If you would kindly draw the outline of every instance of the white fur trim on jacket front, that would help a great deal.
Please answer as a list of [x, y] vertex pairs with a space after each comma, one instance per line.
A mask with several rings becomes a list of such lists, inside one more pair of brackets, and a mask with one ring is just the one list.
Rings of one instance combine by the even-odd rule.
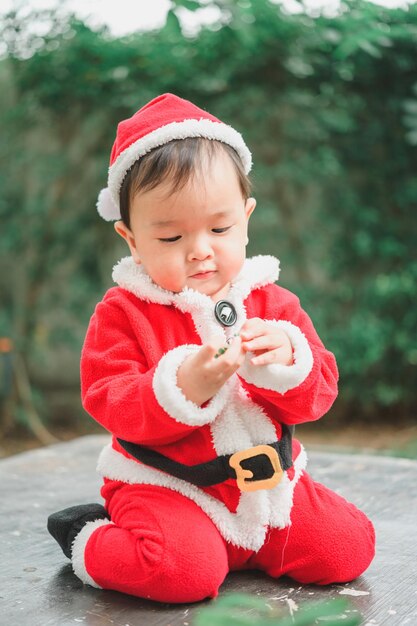
[[221, 389], [209, 402], [206, 407], [202, 408], [186, 398], [184, 394], [177, 384], [177, 373], [180, 366], [188, 356], [199, 351], [202, 346], [194, 345], [181, 345], [165, 354], [159, 362], [153, 377], [153, 388], [157, 401], [168, 414], [177, 421], [192, 426], [202, 426], [212, 422], [222, 410], [226, 403], [229, 394], [230, 384], [224, 385]]
[[[185, 312], [192, 312], [198, 308], [208, 307], [213, 318], [213, 303], [210, 297], [186, 287], [182, 291], [177, 293], [166, 290], [154, 283], [142, 264], [136, 264], [131, 256], [121, 258], [113, 268], [112, 277], [114, 282], [140, 299], [149, 302], [166, 305], [173, 305]], [[240, 272], [233, 280], [226, 298], [231, 299], [233, 303], [237, 300], [244, 301], [251, 291], [273, 283], [278, 280], [280, 271], [280, 263], [278, 259], [269, 255], [259, 255], [246, 259]]]
[[237, 315], [237, 322], [233, 327], [223, 328], [217, 321], [214, 314], [214, 304], [209, 296], [186, 287], [180, 292], [176, 293], [164, 289], [154, 283], [142, 265], [135, 263], [132, 257], [124, 257], [113, 267], [113, 278], [114, 282], [140, 299], [149, 302], [165, 305], [172, 305], [182, 312], [191, 314], [195, 328], [203, 344], [216, 337], [221, 338], [225, 341], [242, 327], [246, 320], [246, 311], [244, 303], [251, 291], [273, 283], [279, 278], [279, 260], [274, 257], [266, 255], [259, 255], [245, 260], [244, 264], [239, 274], [233, 280], [226, 298], [235, 307]]
[[268, 320], [268, 324], [272, 324], [284, 331], [288, 336], [292, 345], [294, 352], [293, 356], [294, 362], [292, 366], [287, 366], [276, 363], [272, 364], [256, 366], [251, 364], [250, 360], [253, 356], [252, 352], [247, 353], [244, 362], [237, 372], [247, 382], [261, 388], [275, 391], [284, 395], [289, 390], [297, 387], [305, 380], [311, 371], [313, 366], [313, 357], [311, 349], [305, 336], [299, 328], [288, 321], [280, 320]]
[[271, 490], [242, 493], [236, 513], [232, 513], [221, 501], [208, 494], [198, 487], [156, 469], [146, 466], [126, 457], [112, 448], [111, 444], [104, 448], [99, 458], [97, 468], [100, 475], [106, 478], [131, 484], [147, 484], [165, 487], [182, 494], [199, 505], [212, 520], [225, 540], [237, 546], [256, 551], [260, 549], [265, 541], [268, 525], [274, 528], [283, 528], [289, 525], [293, 500], [294, 489], [306, 465], [307, 458], [303, 448], [294, 462], [295, 475], [291, 481], [285, 472], [281, 482]]
[[98, 519], [98, 520], [87, 522], [75, 538], [72, 544], [72, 565], [75, 575], [84, 583], [97, 588], [101, 588], [92, 578], [87, 571], [85, 563], [85, 552], [87, 543], [94, 532], [99, 528], [106, 525], [112, 524], [112, 522], [107, 519]]

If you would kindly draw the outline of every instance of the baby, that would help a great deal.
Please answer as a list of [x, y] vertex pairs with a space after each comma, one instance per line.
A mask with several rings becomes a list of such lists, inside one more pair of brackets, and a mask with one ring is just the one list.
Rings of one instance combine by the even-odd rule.
[[336, 398], [338, 373], [333, 355], [326, 350], [295, 295], [276, 285], [280, 263], [270, 255], [246, 259], [248, 222], [256, 203], [250, 192], [251, 155], [239, 132], [188, 101], [165, 93], [119, 124], [111, 156], [107, 188], [99, 195], [98, 210], [103, 218], [115, 221], [115, 230], [126, 241], [131, 253], [114, 267], [114, 283], [96, 308], [88, 329], [81, 360], [82, 397], [85, 409], [114, 436], [97, 461], [105, 504], [78, 505], [50, 515], [47, 527], [71, 561], [75, 573], [84, 583], [162, 602], [193, 602], [216, 596], [229, 570], [260, 569], [276, 579], [284, 574], [301, 583], [329, 584], [350, 581], [364, 572], [374, 557], [375, 541], [372, 523], [355, 506], [312, 479], [306, 472], [306, 453], [293, 435], [294, 425], [318, 419], [326, 413]]

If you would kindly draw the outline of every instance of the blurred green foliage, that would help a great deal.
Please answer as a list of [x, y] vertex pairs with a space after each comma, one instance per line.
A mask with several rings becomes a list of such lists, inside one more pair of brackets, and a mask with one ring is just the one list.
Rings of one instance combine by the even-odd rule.
[[289, 614], [283, 610], [282, 606], [272, 606], [257, 596], [244, 593], [232, 593], [215, 600], [207, 606], [199, 610], [194, 621], [194, 626], [314, 626], [319, 623], [326, 623], [326, 626], [359, 626], [362, 621], [361, 615], [357, 611], [353, 612], [346, 600], [341, 598], [333, 599], [329, 602], [311, 603], [300, 608], [294, 602], [294, 608], [290, 608]]
[[[26, 359], [33, 381], [42, 394], [44, 415], [69, 412], [65, 390], [77, 390], [79, 354], [88, 319], [110, 280], [112, 263], [126, 253], [110, 225], [99, 219], [94, 207], [99, 189], [105, 186], [108, 160], [117, 122], [160, 93], [170, 91], [190, 99], [240, 130], [254, 154], [254, 192], [259, 205], [252, 219], [250, 254], [271, 253], [281, 258], [282, 284], [298, 294], [327, 346], [336, 353], [341, 373], [340, 397], [333, 410], [335, 419], [416, 417], [417, 359], [417, 308], [415, 302], [417, 271], [417, 55], [417, 5], [393, 11], [364, 1], [347, 1], [337, 18], [287, 13], [267, 0], [218, 0], [208, 3], [221, 9], [220, 21], [192, 36], [184, 36], [179, 17], [183, 11], [199, 10], [199, 2], [176, 0], [162, 30], [114, 38], [105, 27], [96, 31], [63, 10], [33, 14], [10, 13], [2, 22], [0, 36], [7, 49], [0, 63], [0, 215], [2, 230], [0, 249], [2, 306], [0, 312], [0, 335], [11, 337]], [[33, 22], [44, 23], [44, 35], [34, 34]]]

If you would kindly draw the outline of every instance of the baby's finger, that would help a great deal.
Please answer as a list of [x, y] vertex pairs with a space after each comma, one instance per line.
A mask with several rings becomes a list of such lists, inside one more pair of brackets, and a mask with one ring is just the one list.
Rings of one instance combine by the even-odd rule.
[[286, 347], [281, 347], [265, 352], [262, 354], [251, 358], [251, 363], [256, 366], [272, 364], [277, 363], [284, 365], [291, 365], [293, 360], [292, 357], [292, 353], [290, 353]]
[[283, 344], [282, 340], [279, 336], [275, 335], [262, 335], [264, 336], [257, 337], [248, 341], [243, 341], [243, 349], [246, 351], [271, 350], [281, 347]]
[[227, 345], [227, 349], [228, 355], [231, 360], [235, 359], [240, 355], [241, 351], [242, 342], [240, 337], [239, 336], [235, 336], [230, 339], [230, 340]]
[[220, 339], [214, 339], [208, 343], [203, 345], [199, 352], [198, 351], [199, 361], [203, 364], [209, 363], [215, 356], [224, 344], [224, 342]]
[[243, 361], [244, 357], [241, 347], [241, 342], [240, 337], [235, 337], [227, 346], [223, 346], [217, 355], [216, 364], [216, 369], [219, 373], [223, 373], [227, 371], [237, 369]]
[[243, 340], [248, 340], [253, 338], [259, 336], [265, 332], [265, 326], [264, 321], [259, 318], [251, 318], [244, 323], [239, 334]]

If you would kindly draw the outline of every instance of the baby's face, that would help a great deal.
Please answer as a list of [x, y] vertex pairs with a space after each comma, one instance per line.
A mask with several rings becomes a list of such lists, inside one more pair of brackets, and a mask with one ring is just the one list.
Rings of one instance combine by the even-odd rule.
[[232, 280], [240, 271], [245, 260], [248, 220], [255, 206], [255, 201], [252, 197], [245, 202], [240, 189], [236, 172], [230, 158], [220, 151], [205, 168], [204, 179], [199, 174], [180, 190], [172, 193], [169, 183], [164, 183], [151, 190], [138, 193], [133, 200], [130, 211], [131, 225], [130, 231], [120, 221], [115, 228], [127, 241], [135, 262], [143, 266], [154, 282], [161, 287], [172, 292], [179, 292], [187, 287], [207, 295], [216, 301], [225, 296]]

